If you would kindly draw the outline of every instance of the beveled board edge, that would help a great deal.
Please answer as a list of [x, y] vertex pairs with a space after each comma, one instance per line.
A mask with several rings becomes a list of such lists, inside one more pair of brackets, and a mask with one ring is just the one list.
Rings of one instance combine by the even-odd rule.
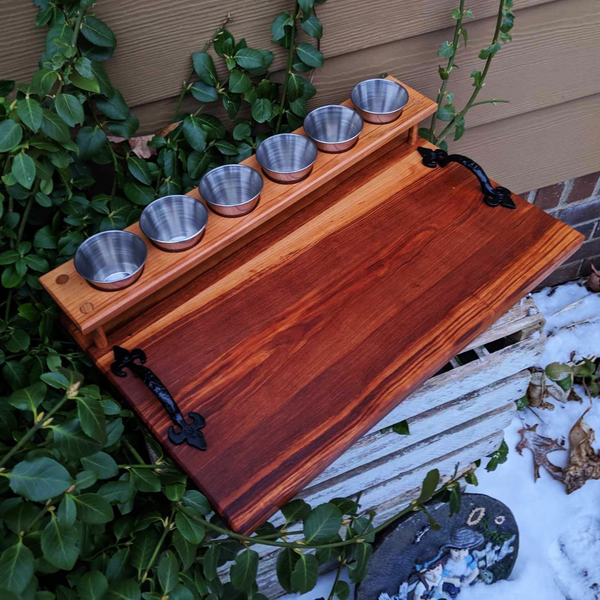
[[[143, 237], [149, 250], [144, 272], [137, 282], [124, 290], [111, 292], [99, 291], [89, 285], [76, 271], [72, 259], [41, 277], [40, 281], [70, 320], [84, 334], [88, 334], [109, 321], [121, 312], [131, 307], [198, 265], [345, 171], [370, 154], [435, 112], [437, 106], [435, 102], [402, 83], [409, 93], [409, 100], [399, 120], [385, 125], [373, 125], [365, 122], [362, 135], [354, 148], [342, 154], [327, 154], [319, 152], [312, 174], [299, 184], [285, 185], [275, 183], [263, 176], [264, 186], [259, 205], [252, 213], [241, 218], [231, 219], [221, 217], [211, 212], [205, 236], [198, 246], [181, 253], [169, 253], [157, 249], [142, 234], [138, 222], [125, 229]], [[252, 156], [242, 163], [261, 171], [256, 159]], [[199, 193], [196, 188], [187, 194], [201, 200]], [[295, 132], [304, 135], [301, 127]], [[343, 105], [353, 105], [348, 99]], [[390, 80], [399, 81], [389, 75]]]

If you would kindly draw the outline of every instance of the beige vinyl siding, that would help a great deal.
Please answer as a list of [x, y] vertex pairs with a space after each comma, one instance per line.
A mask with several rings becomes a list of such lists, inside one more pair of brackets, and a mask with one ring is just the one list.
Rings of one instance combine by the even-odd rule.
[[[596, 94], [600, 94], [600, 2], [596, 0], [515, 0], [516, 22], [513, 41], [498, 53], [480, 97], [508, 99], [511, 103], [477, 107], [470, 112], [464, 139], [450, 146], [481, 161], [491, 176], [520, 192], [600, 169], [600, 143], [576, 138], [597, 130], [600, 122], [600, 107]], [[106, 64], [110, 75], [140, 119], [142, 133], [153, 133], [171, 120], [182, 80], [189, 74], [191, 53], [200, 49], [228, 12], [233, 17], [229, 27], [236, 37], [245, 37], [250, 45], [278, 49], [269, 42], [270, 23], [277, 13], [292, 6], [291, 0], [262, 0], [258, 2], [203, 0], [100, 0], [97, 12], [115, 31], [119, 43], [114, 57]], [[330, 0], [317, 8], [326, 30], [321, 46], [326, 56], [325, 67], [316, 73], [315, 83], [319, 92], [311, 106], [343, 101], [356, 81], [386, 72], [395, 76], [433, 98], [439, 86], [437, 49], [442, 41], [451, 39], [453, 22], [449, 15], [457, 0], [422, 0], [415, 2], [380, 0]], [[16, 4], [5, 2], [0, 5], [2, 76], [28, 81], [37, 64], [46, 31], [34, 29], [35, 8], [26, 1]], [[469, 23], [469, 47], [456, 58], [461, 69], [453, 73], [450, 88], [460, 106], [472, 91], [469, 73], [483, 64], [476, 56], [480, 48], [488, 45], [493, 31], [497, 0], [474, 0], [469, 4], [477, 18]], [[279, 51], [272, 67], [280, 70], [284, 61]], [[184, 107], [198, 106], [191, 97]], [[522, 139], [527, 135], [538, 136], [530, 141]], [[531, 147], [540, 146], [544, 146], [532, 154]]]

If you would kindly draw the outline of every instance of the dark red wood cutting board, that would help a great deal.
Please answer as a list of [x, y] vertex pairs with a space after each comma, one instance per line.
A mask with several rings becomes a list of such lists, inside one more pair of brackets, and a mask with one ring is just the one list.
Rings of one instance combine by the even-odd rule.
[[[230, 525], [238, 532], [250, 533], [408, 395], [580, 246], [583, 236], [518, 197], [516, 210], [485, 205], [477, 179], [461, 165], [432, 169], [423, 166], [415, 146], [397, 148], [358, 171], [327, 194], [165, 300], [108, 334], [109, 349], [90, 349], [93, 358]], [[169, 443], [166, 434], [170, 422], [161, 406], [139, 379], [130, 375], [123, 379], [110, 375], [113, 345], [145, 350], [149, 365], [171, 391], [183, 412], [197, 411], [206, 418], [207, 451]]]

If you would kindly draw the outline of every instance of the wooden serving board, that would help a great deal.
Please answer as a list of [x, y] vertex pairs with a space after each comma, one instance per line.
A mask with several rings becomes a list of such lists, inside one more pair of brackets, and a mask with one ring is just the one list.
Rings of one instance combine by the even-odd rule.
[[[578, 247], [584, 236], [517, 197], [515, 210], [485, 205], [477, 179], [461, 165], [432, 169], [423, 166], [415, 146], [393, 144], [374, 161], [361, 163], [333, 189], [179, 290], [108, 333], [108, 348], [89, 348], [90, 355], [212, 503], [221, 516], [238, 532], [251, 533], [408, 395], [504, 313]], [[114, 345], [145, 350], [148, 365], [170, 390], [183, 412], [196, 411], [206, 418], [207, 451], [169, 443], [166, 433], [170, 422], [164, 410], [140, 380], [131, 375], [121, 379], [110, 374]]]

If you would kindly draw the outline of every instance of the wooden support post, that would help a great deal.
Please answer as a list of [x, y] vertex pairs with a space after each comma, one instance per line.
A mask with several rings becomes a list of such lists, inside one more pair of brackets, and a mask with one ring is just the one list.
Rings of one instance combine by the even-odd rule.
[[409, 129], [408, 136], [408, 142], [411, 146], [416, 144], [418, 139], [418, 125], [415, 125]]
[[99, 327], [92, 332], [92, 336], [95, 344], [98, 349], [102, 349], [107, 347], [108, 343], [106, 335], [102, 327]]

